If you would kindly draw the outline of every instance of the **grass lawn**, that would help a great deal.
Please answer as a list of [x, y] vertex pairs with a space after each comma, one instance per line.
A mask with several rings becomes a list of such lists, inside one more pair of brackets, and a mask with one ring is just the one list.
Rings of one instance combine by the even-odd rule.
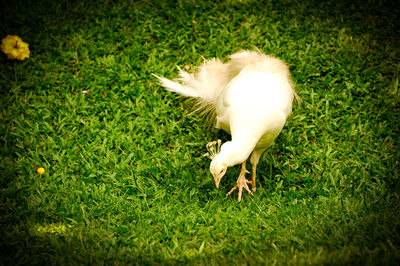
[[[15, 62], [0, 53], [0, 251], [0, 264], [96, 264], [251, 264], [307, 264], [394, 265], [400, 261], [400, 88], [400, 14], [395, 1], [247, 1], [85, 1], [32, 1], [15, 0], [0, 9], [0, 39], [10, 34], [20, 36], [31, 48], [30, 58]], [[176, 65], [193, 69], [205, 58], [226, 58], [229, 54], [254, 47], [285, 60], [290, 66], [298, 93], [302, 100], [273, 146], [262, 156], [258, 169], [258, 189], [253, 197], [244, 192], [243, 201], [238, 204], [236, 191], [229, 197], [224, 196], [236, 182], [240, 166], [229, 168], [217, 191], [208, 169], [210, 161], [203, 156], [207, 142], [218, 139], [229, 140], [229, 135], [209, 127], [177, 96], [162, 89], [151, 73], [176, 78]], [[35, 167], [45, 167], [46, 173], [39, 176]]]

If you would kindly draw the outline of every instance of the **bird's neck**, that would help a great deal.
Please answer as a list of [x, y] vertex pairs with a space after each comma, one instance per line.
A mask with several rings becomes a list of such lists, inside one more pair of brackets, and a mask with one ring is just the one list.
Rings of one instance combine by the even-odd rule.
[[251, 143], [243, 141], [237, 140], [233, 140], [235, 141], [229, 141], [225, 143], [221, 146], [221, 151], [218, 155], [219, 159], [227, 164], [228, 167], [242, 163], [246, 160], [247, 160], [254, 148], [256, 144], [257, 143]]

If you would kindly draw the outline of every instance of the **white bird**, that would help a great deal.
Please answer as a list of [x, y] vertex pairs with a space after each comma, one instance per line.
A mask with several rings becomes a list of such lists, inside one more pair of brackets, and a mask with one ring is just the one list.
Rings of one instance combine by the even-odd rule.
[[[226, 174], [227, 168], [242, 163], [240, 175], [237, 180], [237, 184], [229, 191], [228, 195], [238, 188], [238, 200], [241, 200], [243, 187], [249, 194], [253, 195], [248, 186], [251, 182], [253, 192], [256, 191], [256, 168], [262, 154], [274, 141], [281, 131], [291, 113], [293, 99], [298, 97], [294, 90], [288, 66], [282, 61], [272, 56], [263, 54], [258, 51], [242, 51], [231, 55], [228, 63], [223, 63], [218, 59], [205, 60], [195, 74], [189, 74], [178, 67], [180, 76], [176, 82], [153, 74], [168, 91], [175, 92], [184, 96], [194, 98], [199, 110], [204, 110], [212, 115], [216, 128], [222, 129], [230, 134], [233, 140], [225, 142], [221, 147], [219, 141], [209, 142], [207, 148], [211, 154], [210, 171], [218, 188], [222, 177]], [[246, 179], [245, 174], [249, 173], [246, 169], [246, 163], [249, 158], [252, 166], [252, 182]]]

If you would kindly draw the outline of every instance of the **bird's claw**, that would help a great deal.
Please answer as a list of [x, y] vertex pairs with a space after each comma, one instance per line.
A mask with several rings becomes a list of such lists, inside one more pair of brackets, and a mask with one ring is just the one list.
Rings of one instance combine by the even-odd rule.
[[245, 189], [249, 194], [253, 196], [253, 194], [249, 188], [247, 184], [249, 184], [253, 182], [249, 181], [243, 176], [244, 177], [239, 177], [238, 182], [237, 180], [237, 185], [234, 186], [227, 194], [227, 196], [231, 194], [231, 193], [237, 189], [238, 189], [238, 200], [240, 203], [242, 196], [242, 191], [244, 187]]

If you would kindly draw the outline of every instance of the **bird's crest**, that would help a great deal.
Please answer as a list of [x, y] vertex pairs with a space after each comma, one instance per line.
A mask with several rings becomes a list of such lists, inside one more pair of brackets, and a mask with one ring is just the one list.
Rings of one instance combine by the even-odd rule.
[[213, 141], [208, 143], [206, 146], [206, 147], [208, 151], [207, 153], [202, 156], [208, 157], [211, 160], [213, 160], [220, 151], [221, 144], [221, 140], [219, 138], [217, 141]]

